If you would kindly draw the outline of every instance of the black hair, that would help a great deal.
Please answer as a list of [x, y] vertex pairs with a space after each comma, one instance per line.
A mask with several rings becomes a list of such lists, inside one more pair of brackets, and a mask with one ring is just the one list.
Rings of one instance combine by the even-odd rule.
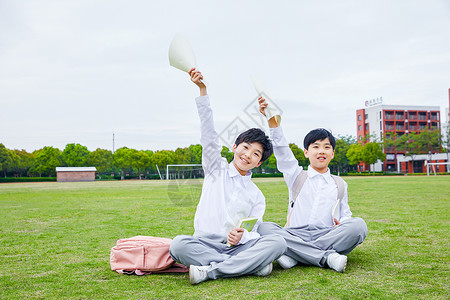
[[262, 145], [263, 151], [262, 156], [260, 161], [263, 162], [272, 155], [273, 151], [272, 143], [267, 135], [261, 129], [255, 128], [251, 128], [246, 131], [241, 133], [236, 139], [235, 144], [237, 146], [242, 143], [244, 142], [249, 143], [254, 143], [256, 142]]
[[323, 128], [318, 128], [313, 130], [312, 130], [305, 136], [304, 141], [304, 148], [307, 150], [310, 145], [315, 142], [319, 140], [321, 141], [327, 138], [328, 138], [332, 146], [333, 150], [335, 149], [336, 143], [335, 139], [331, 132]]

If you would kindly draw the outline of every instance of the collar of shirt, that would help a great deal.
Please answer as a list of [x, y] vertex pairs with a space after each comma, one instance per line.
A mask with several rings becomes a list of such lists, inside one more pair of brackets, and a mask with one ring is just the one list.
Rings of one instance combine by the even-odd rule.
[[233, 163], [232, 161], [230, 164], [229, 162], [229, 172], [228, 172], [230, 177], [240, 176], [240, 177], [242, 181], [245, 186], [251, 181], [251, 178], [252, 172], [249, 170], [245, 176], [242, 176], [237, 169]]
[[322, 174], [322, 173], [317, 172], [310, 164], [307, 171], [308, 177], [313, 178], [317, 176], [321, 176], [327, 183], [333, 183], [334, 181], [331, 176], [330, 169], [328, 168], [327, 172]]

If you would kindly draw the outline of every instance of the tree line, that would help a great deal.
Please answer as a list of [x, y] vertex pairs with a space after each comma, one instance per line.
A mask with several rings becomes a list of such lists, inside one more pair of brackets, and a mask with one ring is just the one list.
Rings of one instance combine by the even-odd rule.
[[[51, 146], [47, 146], [30, 153], [24, 150], [8, 149], [0, 142], [0, 170], [4, 177], [41, 176], [55, 176], [55, 168], [63, 166], [72, 167], [78, 167], [93, 166], [97, 168], [97, 176], [119, 174], [123, 177], [125, 174], [148, 177], [157, 175], [157, 165], [161, 171], [169, 164], [201, 164], [202, 146], [198, 144], [174, 150], [138, 150], [125, 147], [117, 149], [114, 153], [109, 150], [99, 148], [94, 151], [89, 151], [87, 147], [76, 143], [67, 144], [63, 150]], [[385, 136], [382, 141], [371, 141], [371, 137], [366, 137], [366, 140], [359, 143], [351, 136], [338, 136], [336, 141], [335, 156], [330, 164], [330, 168], [333, 173], [345, 173], [357, 171], [357, 165], [361, 163], [372, 164], [378, 160], [385, 161], [384, 147], [388, 153], [401, 151], [411, 156], [421, 153], [438, 152], [443, 151], [439, 131], [424, 131], [419, 133], [411, 133], [398, 136], [394, 134]], [[309, 163], [302, 149], [292, 142], [289, 146], [300, 166], [307, 167]], [[270, 173], [277, 172], [276, 160], [273, 154], [255, 172], [260, 173]], [[233, 152], [224, 145], [220, 154], [230, 162], [233, 157]]]

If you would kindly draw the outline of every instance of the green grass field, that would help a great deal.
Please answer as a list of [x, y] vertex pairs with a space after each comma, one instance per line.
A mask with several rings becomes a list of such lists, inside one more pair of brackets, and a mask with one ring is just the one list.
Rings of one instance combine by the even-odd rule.
[[[275, 262], [273, 274], [264, 278], [252, 276], [210, 281], [191, 287], [187, 274], [173, 274], [140, 276], [125, 276], [110, 270], [109, 263], [110, 249], [118, 239], [138, 235], [173, 237], [179, 234], [192, 234], [195, 209], [201, 190], [201, 181], [188, 181], [184, 182], [144, 181], [77, 183], [36, 183], [0, 184], [0, 217], [1, 221], [0, 250], [0, 299], [36, 298], [62, 298], [79, 299], [102, 298], [161, 299], [199, 298], [228, 299], [285, 299], [289, 298], [312, 299], [352, 299], [356, 298], [391, 299], [398, 298], [449, 299], [449, 245], [450, 177], [401, 177], [345, 178], [349, 186], [350, 206], [354, 215], [366, 220], [369, 232], [365, 242], [348, 255], [349, 260], [346, 272], [341, 274], [328, 269], [300, 266], [284, 271]], [[266, 196], [267, 206], [265, 220], [284, 224], [287, 205], [287, 189], [282, 178], [254, 180]]]

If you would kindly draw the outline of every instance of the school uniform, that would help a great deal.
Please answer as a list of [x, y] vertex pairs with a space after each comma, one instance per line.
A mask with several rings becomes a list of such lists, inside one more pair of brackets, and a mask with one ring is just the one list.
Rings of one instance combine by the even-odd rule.
[[[195, 214], [194, 223], [195, 232], [193, 236], [181, 235], [174, 238], [170, 247], [170, 254], [174, 260], [188, 266], [190, 265], [203, 266], [212, 265], [207, 275], [211, 279], [243, 275], [255, 273], [283, 254], [286, 249], [286, 244], [283, 238], [274, 234], [261, 237], [256, 228], [261, 224], [265, 209], [265, 199], [262, 193], [252, 181], [250, 171], [243, 177], [232, 163], [228, 163], [221, 155], [222, 147], [219, 143], [219, 136], [215, 130], [212, 111], [208, 95], [196, 98], [197, 106], [201, 124], [202, 165], [205, 176], [200, 200]], [[235, 227], [239, 220], [251, 216], [259, 219], [251, 232], [245, 231], [238, 245], [230, 247], [226, 245], [228, 233]]]
[[288, 247], [285, 254], [304, 264], [324, 267], [326, 259], [330, 254], [336, 252], [344, 255], [348, 253], [364, 240], [367, 234], [367, 226], [362, 218], [353, 218], [348, 203], [347, 184], [345, 183], [344, 195], [340, 203], [340, 215], [338, 220], [341, 224], [333, 228], [332, 207], [336, 202], [338, 193], [337, 186], [331, 175], [329, 170], [323, 174], [316, 171], [310, 166], [306, 171], [301, 167], [289, 147], [281, 127], [270, 128], [270, 132], [273, 142], [274, 154], [276, 158], [278, 170], [283, 173], [284, 178], [289, 190], [289, 195], [292, 195], [293, 186], [296, 179], [301, 172], [307, 172], [307, 178], [293, 206], [288, 208], [290, 215], [289, 224], [283, 228], [275, 223], [265, 222], [258, 227], [258, 231], [261, 235], [272, 234], [278, 234], [284, 238]]

